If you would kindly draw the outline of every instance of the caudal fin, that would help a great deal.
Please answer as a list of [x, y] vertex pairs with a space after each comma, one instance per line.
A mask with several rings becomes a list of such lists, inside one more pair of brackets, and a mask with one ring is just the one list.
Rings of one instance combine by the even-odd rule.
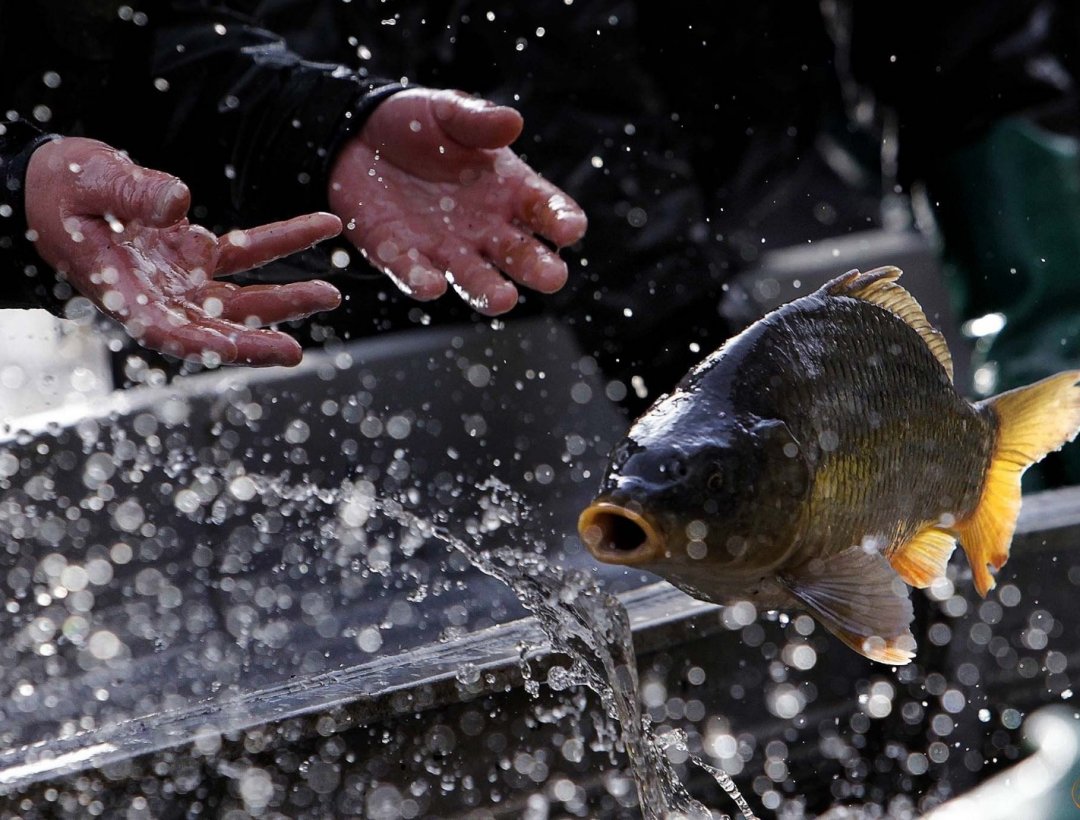
[[988, 399], [979, 406], [990, 406], [998, 421], [997, 437], [979, 504], [971, 516], [955, 526], [971, 567], [976, 588], [983, 597], [996, 585], [988, 566], [998, 569], [1008, 560], [1010, 546], [1021, 504], [1021, 476], [1027, 468], [1075, 438], [1080, 430], [1080, 369], [1061, 373], [1028, 386], [1016, 389]]

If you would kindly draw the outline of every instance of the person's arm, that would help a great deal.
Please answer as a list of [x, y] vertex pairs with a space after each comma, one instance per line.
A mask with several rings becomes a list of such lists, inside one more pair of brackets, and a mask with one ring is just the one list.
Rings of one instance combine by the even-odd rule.
[[420, 300], [436, 298], [450, 287], [480, 312], [498, 315], [517, 304], [517, 284], [542, 292], [558, 290], [567, 279], [566, 265], [544, 242], [561, 247], [581, 239], [587, 220], [576, 203], [517, 157], [508, 147], [521, 131], [518, 113], [459, 93], [417, 88], [406, 90], [395, 82], [367, 79], [345, 66], [302, 60], [274, 34], [210, 4], [198, 4], [199, 11], [156, 26], [151, 72], [171, 113], [160, 145], [163, 156], [202, 192], [225, 191], [223, 212], [246, 223], [329, 206], [346, 223], [346, 235], [368, 260], [408, 294]]
[[[142, 345], [177, 356], [221, 363], [295, 364], [301, 356], [299, 344], [284, 334], [262, 327], [335, 308], [341, 299], [335, 287], [323, 282], [241, 288], [216, 279], [296, 252], [340, 233], [341, 221], [329, 213], [312, 213], [219, 236], [188, 222], [189, 188], [174, 176], [136, 164], [110, 146], [97, 141], [46, 133], [9, 112], [0, 132], [0, 307], [43, 307], [60, 315], [68, 297], [78, 292], [122, 325]], [[44, 50], [32, 48], [26, 65], [5, 63], [0, 83], [5, 112], [25, 111], [57, 130], [92, 130], [135, 135], [160, 133], [160, 125], [141, 96], [124, 94], [124, 82], [139, 76], [140, 44], [149, 41], [148, 19], [109, 3], [67, 8], [51, 0], [36, 6], [2, 6], [0, 42], [11, 44], [18, 32], [49, 47], [47, 62], [33, 62]]]
[[57, 313], [69, 291], [65, 283], [58, 281], [52, 270], [43, 264], [27, 234], [28, 228], [24, 203], [25, 180], [30, 159], [35, 150], [55, 137], [22, 120], [0, 123], [0, 308], [26, 308], [43, 307]]
[[206, 207], [211, 222], [224, 227], [253, 224], [327, 208], [326, 183], [332, 162], [342, 144], [361, 128], [375, 106], [404, 87], [394, 81], [366, 78], [343, 66], [303, 60], [289, 49], [283, 38], [216, 2], [176, 3], [167, 4], [145, 3], [148, 25], [146, 67], [135, 80], [134, 99], [148, 100], [148, 121], [160, 124], [152, 130], [137, 127], [128, 146], [134, 156], [177, 174], [193, 185], [196, 206]]

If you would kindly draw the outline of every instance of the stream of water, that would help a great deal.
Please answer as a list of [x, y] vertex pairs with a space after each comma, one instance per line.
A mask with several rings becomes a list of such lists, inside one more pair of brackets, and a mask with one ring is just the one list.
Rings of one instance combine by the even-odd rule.
[[[601, 590], [584, 570], [564, 571], [550, 565], [543, 557], [507, 547], [484, 549], [481, 534], [472, 538], [474, 545], [450, 531], [444, 521], [428, 519], [409, 511], [398, 501], [382, 498], [375, 501], [376, 510], [426, 538], [436, 538], [460, 553], [477, 569], [507, 585], [539, 623], [555, 651], [571, 658], [571, 666], [555, 668], [548, 677], [549, 685], [560, 690], [575, 685], [586, 686], [599, 697], [608, 716], [616, 721], [637, 787], [642, 816], [648, 820], [669, 820], [711, 818], [717, 816], [688, 794], [664, 751], [672, 747], [688, 753], [688, 759], [713, 776], [734, 802], [746, 820], [757, 820], [752, 809], [729, 776], [688, 751], [684, 734], [676, 731], [657, 737], [640, 705], [636, 661], [627, 611], [616, 597]], [[508, 489], [492, 481], [480, 489], [489, 490], [495, 506], [513, 526], [519, 506]]]

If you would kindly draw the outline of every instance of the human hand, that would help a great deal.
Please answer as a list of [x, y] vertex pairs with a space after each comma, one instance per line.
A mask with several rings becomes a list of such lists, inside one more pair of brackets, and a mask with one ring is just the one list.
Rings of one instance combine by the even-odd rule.
[[335, 308], [341, 301], [336, 287], [321, 281], [239, 287], [213, 278], [250, 269], [303, 249], [341, 232], [340, 219], [328, 213], [311, 214], [246, 230], [232, 231], [221, 238], [186, 220], [191, 193], [181, 181], [165, 173], [138, 166], [106, 144], [82, 138], [64, 138], [43, 144], [32, 154], [26, 175], [25, 198], [27, 221], [39, 255], [106, 314], [121, 322], [129, 334], [144, 346], [179, 357], [214, 363], [261, 365], [296, 365], [303, 355], [299, 344], [287, 334], [260, 327]]
[[519, 135], [523, 124], [519, 112], [453, 91], [410, 89], [392, 96], [377, 107], [359, 134], [347, 143], [333, 164], [328, 192], [332, 210], [344, 219], [346, 236], [405, 293], [424, 301], [443, 295], [449, 282], [474, 309], [491, 316], [507, 312], [517, 303], [518, 293], [514, 283], [545, 293], [557, 291], [567, 280], [567, 265], [535, 235], [561, 248], [582, 238], [588, 221], [580, 207], [559, 189], [543, 179], [507, 147]]

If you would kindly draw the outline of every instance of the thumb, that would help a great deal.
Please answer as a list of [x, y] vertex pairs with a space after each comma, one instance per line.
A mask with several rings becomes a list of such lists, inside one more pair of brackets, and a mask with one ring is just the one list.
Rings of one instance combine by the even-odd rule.
[[432, 100], [432, 112], [437, 122], [452, 139], [465, 147], [487, 149], [496, 149], [508, 146], [519, 136], [523, 127], [522, 117], [515, 109], [498, 105], [484, 99], [471, 97], [457, 91], [439, 91]]
[[81, 164], [72, 167], [77, 176], [76, 184], [77, 194], [74, 204], [84, 212], [99, 215], [108, 213], [121, 220], [137, 220], [155, 227], [167, 227], [176, 223], [185, 216], [190, 205], [190, 191], [181, 180], [164, 172], [139, 166], [111, 148], [102, 146]]

